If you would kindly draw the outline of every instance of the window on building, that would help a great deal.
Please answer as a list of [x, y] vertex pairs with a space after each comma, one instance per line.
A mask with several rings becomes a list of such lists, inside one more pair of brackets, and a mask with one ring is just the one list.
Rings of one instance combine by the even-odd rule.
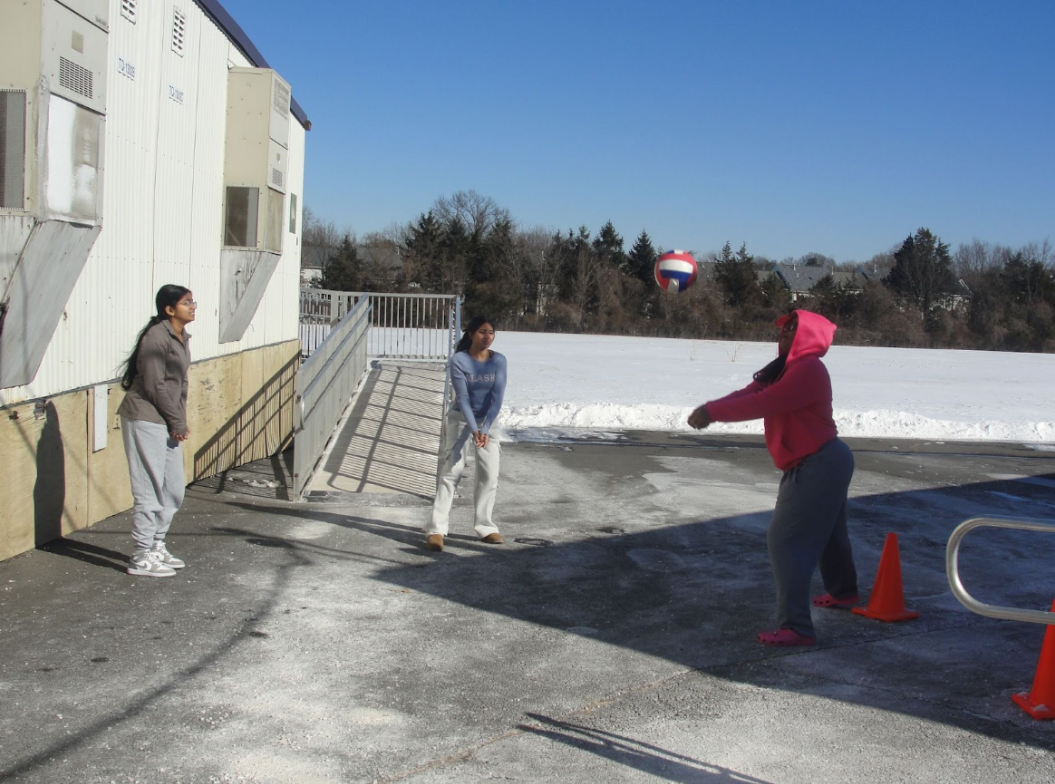
[[284, 205], [284, 195], [268, 187], [267, 191], [267, 222], [265, 228], [264, 249], [277, 253], [281, 253], [282, 249]]
[[257, 215], [259, 200], [259, 188], [228, 186], [226, 190], [224, 244], [228, 246], [241, 247], [257, 247]]
[[290, 200], [289, 225], [289, 233], [296, 234], [297, 228], [297, 195], [290, 193]]
[[26, 122], [26, 91], [0, 90], [0, 208], [7, 209], [20, 210], [24, 208]]

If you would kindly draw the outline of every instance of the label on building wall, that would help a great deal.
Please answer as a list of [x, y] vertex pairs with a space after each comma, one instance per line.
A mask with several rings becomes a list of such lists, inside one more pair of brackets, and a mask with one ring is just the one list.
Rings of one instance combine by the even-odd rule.
[[168, 90], [169, 94], [169, 98], [175, 102], [182, 105], [184, 102], [184, 92], [170, 84]]
[[121, 74], [132, 80], [135, 80], [135, 66], [124, 58], [118, 57], [117, 60], [117, 71]]

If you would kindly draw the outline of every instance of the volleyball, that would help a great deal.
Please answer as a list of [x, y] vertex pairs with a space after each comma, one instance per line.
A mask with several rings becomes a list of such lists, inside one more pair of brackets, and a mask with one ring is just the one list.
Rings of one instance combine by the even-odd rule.
[[669, 250], [658, 256], [655, 267], [655, 278], [660, 287], [668, 292], [677, 293], [688, 289], [697, 280], [697, 263], [690, 252], [682, 250]]

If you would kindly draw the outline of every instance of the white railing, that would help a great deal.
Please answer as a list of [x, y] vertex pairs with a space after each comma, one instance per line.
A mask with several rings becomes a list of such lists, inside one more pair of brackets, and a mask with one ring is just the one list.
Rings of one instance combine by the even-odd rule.
[[460, 298], [454, 295], [402, 294], [363, 292], [343, 292], [301, 287], [300, 325], [302, 357], [310, 357], [338, 322], [364, 297], [372, 304], [371, 327], [367, 347], [368, 355], [375, 358], [446, 361], [460, 332]]
[[300, 498], [340, 419], [352, 395], [366, 375], [369, 366], [366, 345], [370, 327], [371, 306], [368, 298], [362, 298], [330, 332], [328, 336], [302, 364], [296, 379], [296, 412], [294, 452], [294, 498]]

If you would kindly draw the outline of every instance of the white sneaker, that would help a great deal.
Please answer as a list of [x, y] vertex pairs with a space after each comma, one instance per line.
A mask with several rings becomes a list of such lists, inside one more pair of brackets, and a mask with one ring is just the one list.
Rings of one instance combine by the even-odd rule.
[[185, 567], [185, 562], [174, 556], [168, 551], [164, 541], [155, 543], [151, 551], [159, 556], [161, 563], [172, 569], [180, 569]]
[[130, 558], [127, 573], [131, 575], [158, 577], [170, 577], [176, 574], [174, 569], [162, 563], [160, 556], [154, 550], [137, 552]]

